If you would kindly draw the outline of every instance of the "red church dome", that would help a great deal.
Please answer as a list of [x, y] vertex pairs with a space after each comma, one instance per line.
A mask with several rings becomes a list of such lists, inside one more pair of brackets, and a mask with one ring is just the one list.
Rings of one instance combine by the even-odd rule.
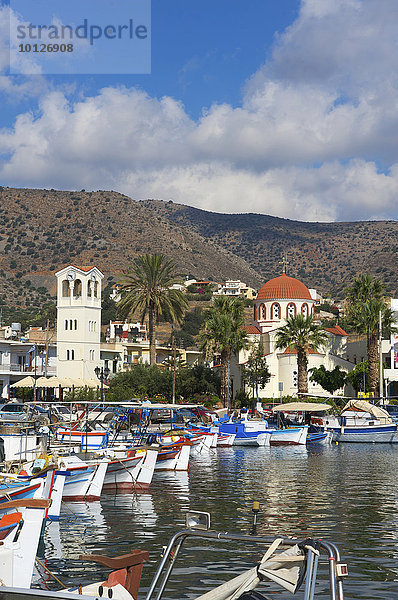
[[298, 280], [283, 273], [282, 275], [270, 280], [261, 287], [257, 296], [257, 300], [265, 299], [266, 300], [289, 299], [312, 300], [309, 290], [303, 283]]

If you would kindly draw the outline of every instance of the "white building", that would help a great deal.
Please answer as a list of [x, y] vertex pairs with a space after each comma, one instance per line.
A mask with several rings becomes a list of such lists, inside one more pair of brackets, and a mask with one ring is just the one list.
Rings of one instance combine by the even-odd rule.
[[51, 376], [56, 374], [56, 347], [54, 343], [33, 343], [30, 341], [4, 340], [0, 339], [0, 398], [7, 399], [10, 395], [10, 385], [19, 381], [29, 375], [37, 378], [46, 375]]
[[235, 297], [242, 297], [250, 299], [254, 298], [256, 294], [255, 290], [239, 280], [228, 280], [224, 283], [218, 284], [218, 290], [212, 295], [223, 295]]
[[[287, 319], [300, 313], [305, 316], [314, 314], [314, 306], [316, 301], [306, 286], [298, 280], [284, 274], [269, 281], [261, 287], [254, 303], [254, 324], [248, 327], [249, 340], [253, 343], [262, 342], [268, 366], [272, 377], [265, 388], [259, 391], [260, 397], [277, 398], [281, 395], [285, 396], [297, 394], [297, 355], [295, 351], [290, 349], [276, 350], [276, 331], [285, 325]], [[345, 371], [351, 371], [354, 365], [346, 359], [346, 346], [347, 334], [338, 326], [326, 329], [330, 339], [326, 349], [316, 351], [311, 348], [308, 354], [308, 369], [322, 365], [329, 370], [338, 365]], [[309, 381], [309, 392], [321, 395], [327, 395], [326, 391], [316, 383]], [[239, 354], [239, 364], [243, 365], [248, 359], [249, 351], [245, 350]]]
[[96, 378], [94, 370], [100, 363], [101, 298], [101, 281], [104, 277], [97, 267], [79, 267], [71, 265], [62, 269], [56, 273], [57, 281], [57, 376], [64, 377], [79, 378], [85, 380]]
[[142, 323], [138, 322], [134, 323], [129, 323], [126, 321], [110, 321], [107, 332], [106, 341], [109, 342], [118, 342], [122, 341], [131, 342], [141, 342], [147, 340], [147, 332], [146, 323]]

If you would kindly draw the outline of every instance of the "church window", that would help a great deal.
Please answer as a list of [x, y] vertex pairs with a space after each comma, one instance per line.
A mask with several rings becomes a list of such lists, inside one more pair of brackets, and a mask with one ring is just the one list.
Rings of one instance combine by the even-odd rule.
[[298, 383], [298, 375], [297, 371], [293, 371], [293, 387], [297, 387]]
[[72, 330], [73, 328], [73, 321], [74, 320], [70, 319], [69, 324], [69, 329]]
[[77, 330], [77, 319], [75, 319], [74, 322], [74, 329]]
[[289, 303], [287, 306], [287, 318], [291, 318], [295, 316], [296, 314], [296, 307], [294, 303]]
[[70, 360], [70, 352], [68, 349], [66, 352], [66, 360]]
[[280, 318], [280, 306], [278, 303], [274, 303], [271, 308], [272, 321], [273, 320], [279, 320]]
[[255, 322], [257, 319], [257, 310], [256, 306], [254, 306], [254, 310], [253, 319]]
[[266, 309], [264, 304], [261, 304], [259, 308], [259, 319], [261, 320], [265, 320], [266, 318]]
[[305, 318], [308, 317], [308, 306], [305, 302], [302, 306], [302, 313]]
[[70, 296], [70, 292], [69, 281], [65, 280], [63, 280], [62, 285], [62, 296], [64, 297], [68, 297]]
[[65, 330], [68, 330], [68, 321], [66, 318], [65, 323]]
[[96, 280], [94, 283], [94, 297], [97, 298], [98, 296], [98, 283]]
[[88, 283], [88, 297], [91, 297], [92, 295], [92, 287], [91, 287], [92, 285], [90, 281]]
[[74, 349], [72, 349], [71, 352], [71, 360], [74, 360], [75, 356]]

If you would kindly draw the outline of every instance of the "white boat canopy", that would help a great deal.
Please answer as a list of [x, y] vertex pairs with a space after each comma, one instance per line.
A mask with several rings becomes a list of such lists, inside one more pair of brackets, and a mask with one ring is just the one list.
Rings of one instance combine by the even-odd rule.
[[332, 407], [328, 404], [320, 403], [292, 402], [276, 406], [273, 408], [273, 412], [323, 412], [330, 411]]
[[380, 422], [392, 423], [392, 420], [388, 412], [378, 406], [370, 404], [370, 403], [364, 400], [358, 399], [354, 399], [347, 402], [343, 409], [342, 413], [349, 410], [356, 410], [362, 412], [366, 412], [372, 415], [376, 419], [382, 421]]

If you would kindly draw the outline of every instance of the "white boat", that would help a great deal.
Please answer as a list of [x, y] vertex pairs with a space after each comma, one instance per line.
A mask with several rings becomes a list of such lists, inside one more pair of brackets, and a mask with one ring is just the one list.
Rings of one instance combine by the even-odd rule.
[[155, 468], [158, 452], [156, 448], [150, 448], [143, 450], [125, 451], [120, 457], [120, 453], [116, 452], [112, 449], [108, 449], [105, 453], [108, 457], [107, 468], [104, 483], [104, 490], [108, 490], [112, 489], [130, 491], [134, 489], [148, 489], [151, 482]]
[[327, 431], [331, 432], [333, 437], [333, 441], [353, 443], [398, 443], [397, 426], [392, 420], [389, 414], [382, 408], [371, 404], [363, 400], [355, 399], [348, 402], [338, 417], [328, 416], [323, 419], [323, 425]]
[[271, 446], [276, 445], [305, 445], [306, 443], [308, 432], [308, 425], [294, 427], [290, 427], [283, 429], [278, 429], [272, 430], [272, 433], [270, 442]]
[[76, 455], [64, 456], [60, 461], [60, 468], [65, 472], [66, 478], [65, 480], [62, 499], [65, 501], [92, 501], [99, 500], [104, 482], [108, 461], [102, 461], [92, 466], [83, 461]]
[[231, 447], [234, 443], [234, 439], [235, 441], [236, 434], [224, 434], [218, 433], [217, 436], [217, 447]]
[[164, 446], [160, 448], [155, 467], [155, 471], [188, 471], [189, 465], [191, 447], [191, 443], [186, 441], [171, 447]]
[[240, 421], [235, 421], [231, 420], [225, 423], [218, 423], [217, 425], [220, 433], [224, 435], [235, 435], [233, 445], [253, 446], [270, 446], [271, 432], [267, 421], [263, 420], [262, 421], [249, 419], [248, 415], [246, 414]]

